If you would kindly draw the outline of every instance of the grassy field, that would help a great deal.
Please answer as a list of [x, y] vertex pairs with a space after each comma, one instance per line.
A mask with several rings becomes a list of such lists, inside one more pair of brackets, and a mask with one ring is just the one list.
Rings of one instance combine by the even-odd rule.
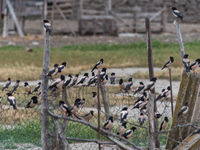
[[[64, 73], [78, 73], [83, 70], [91, 68], [100, 58], [105, 58], [105, 67], [147, 67], [147, 55], [146, 44], [143, 42], [136, 43], [127, 44], [103, 45], [92, 45], [72, 45], [56, 48], [51, 48], [51, 57], [50, 59], [52, 68], [54, 63], [60, 63], [67, 60], [67, 68]], [[4, 47], [0, 47], [0, 80], [2, 81], [6, 80], [9, 75], [13, 80], [17, 79], [26, 80], [35, 80], [40, 78], [43, 55], [43, 48], [34, 48], [32, 52], [25, 52], [24, 47], [20, 46], [8, 46]], [[179, 45], [174, 43], [166, 43], [157, 41], [153, 41], [152, 45], [153, 49], [154, 65], [156, 67], [161, 67], [167, 61], [169, 56], [174, 56], [175, 60], [174, 67], [181, 67], [181, 60], [179, 48]], [[200, 43], [198, 42], [185, 43], [186, 53], [189, 53], [192, 60], [196, 59], [199, 54]]]

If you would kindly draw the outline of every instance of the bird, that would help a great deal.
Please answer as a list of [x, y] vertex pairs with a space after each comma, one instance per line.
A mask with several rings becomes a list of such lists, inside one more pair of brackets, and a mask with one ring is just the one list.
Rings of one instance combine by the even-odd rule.
[[167, 61], [164, 65], [161, 70], [165, 69], [166, 68], [170, 68], [170, 67], [174, 61], [174, 57], [169, 57], [169, 61]]
[[102, 68], [102, 69], [99, 75], [100, 76], [100, 80], [104, 80], [103, 79], [106, 74], [107, 68]]
[[104, 61], [104, 59], [102, 57], [94, 66], [91, 71], [92, 73], [95, 69], [99, 69], [103, 63]]
[[72, 79], [72, 75], [70, 73], [68, 76], [68, 79], [64, 82], [63, 87], [67, 87], [70, 83]]
[[171, 7], [172, 9], [172, 13], [175, 17], [181, 19], [179, 20], [183, 21], [183, 17], [179, 10], [175, 7]]
[[34, 92], [38, 92], [38, 90], [39, 90], [41, 86], [41, 82], [37, 82], [39, 83], [37, 85], [31, 93], [33, 94]]
[[128, 114], [128, 107], [123, 107], [120, 113], [120, 123], [123, 123], [125, 119], [126, 121]]
[[107, 130], [110, 130], [112, 128], [113, 122], [113, 117], [111, 115], [105, 123], [104, 122], [103, 128]]
[[98, 78], [97, 75], [96, 77], [94, 72], [92, 72], [92, 76], [89, 81], [88, 80], [87, 86], [89, 86], [96, 83], [96, 82]]
[[144, 89], [145, 86], [143, 82], [139, 82], [139, 84], [138, 88], [134, 91], [133, 95], [134, 95], [140, 92]]
[[147, 93], [145, 92], [143, 92], [141, 97], [138, 98], [134, 103], [134, 105], [140, 101], [144, 101], [143, 102], [145, 101], [147, 97]]
[[45, 31], [50, 33], [51, 35], [52, 31], [52, 27], [49, 21], [45, 19], [44, 21], [43, 19], [43, 24]]
[[63, 103], [65, 102], [61, 100], [60, 102], [59, 100], [59, 109], [63, 112], [68, 116], [71, 116], [71, 109], [66, 105], [68, 104]]
[[124, 90], [126, 94], [129, 90], [130, 90], [133, 84], [132, 78], [129, 78], [128, 81], [127, 85], [126, 85]]
[[9, 76], [7, 82], [3, 85], [2, 90], [3, 91], [8, 88], [11, 84], [11, 78]]
[[97, 92], [92, 92], [92, 94], [93, 106], [97, 106], [98, 105]]
[[160, 100], [164, 97], [164, 93], [166, 89], [162, 89], [161, 93], [156, 97], [156, 101]]
[[110, 84], [115, 84], [115, 78], [116, 80], [115, 74], [116, 73], [112, 72], [110, 78]]
[[31, 94], [31, 89], [27, 81], [26, 83], [25, 81], [24, 86], [24, 90], [27, 95]]
[[171, 89], [171, 87], [169, 85], [166, 90], [165, 90], [163, 94], [163, 98], [165, 99], [169, 96]]
[[194, 72], [196, 72], [196, 69], [199, 67], [200, 63], [200, 58], [199, 58], [195, 60], [195, 62], [190, 65], [190, 70]]
[[169, 121], [168, 118], [169, 117], [164, 117], [164, 119], [161, 124], [160, 127], [159, 131], [160, 129], [160, 131], [165, 130], [167, 126]]
[[190, 55], [186, 54], [183, 56], [182, 62], [184, 66], [184, 69], [187, 71], [185, 72], [190, 72], [190, 59], [189, 61], [188, 56]]
[[137, 128], [136, 127], [132, 127], [132, 128], [126, 131], [123, 135], [123, 137], [127, 139], [131, 137], [134, 132]]
[[187, 105], [189, 105], [187, 101], [183, 107], [182, 105], [182, 107], [178, 113], [178, 117], [185, 115], [188, 111], [189, 110], [189, 106]]
[[72, 114], [77, 115], [77, 114], [79, 111], [84, 102], [84, 101], [79, 98], [76, 98], [74, 102], [74, 105], [73, 105], [71, 110]]
[[83, 86], [86, 81], [88, 77], [88, 73], [85, 73], [84, 75], [77, 84], [77, 85], [82, 84]]
[[35, 107], [35, 106], [38, 102], [38, 97], [36, 96], [35, 96], [31, 97], [31, 98], [27, 105], [26, 104], [26, 108], [31, 108]]
[[158, 118], [162, 117], [162, 114], [161, 114], [157, 112], [156, 112], [154, 116], [155, 118], [160, 119]]
[[82, 116], [82, 119], [83, 117], [85, 121], [86, 120], [88, 122], [91, 120], [94, 115], [94, 111], [92, 109], [90, 112]]
[[72, 80], [72, 84], [71, 82], [70, 87], [74, 86], [74, 84], [75, 86], [78, 80], [79, 74], [76, 74], [74, 78]]
[[9, 92], [12, 94], [16, 91], [19, 86], [20, 80], [16, 80], [16, 82], [11, 91]]
[[65, 62], [61, 62], [63, 63], [59, 66], [58, 67], [58, 73], [61, 73], [65, 68], [67, 63]]
[[105, 76], [102, 81], [102, 85], [106, 85], [106, 84], [108, 81], [108, 75], [105, 75]]
[[54, 91], [57, 89], [60, 89], [63, 85], [65, 80], [65, 76], [63, 75], [61, 75], [60, 78], [55, 81], [49, 86], [49, 90]]
[[145, 91], [152, 91], [155, 87], [155, 85], [157, 78], [153, 77], [147, 85], [144, 90]]
[[117, 133], [117, 135], [122, 136], [123, 136], [124, 132], [125, 134], [126, 126], [127, 122], [123, 122], [120, 128]]
[[12, 108], [16, 110], [17, 109], [16, 104], [16, 100], [14, 96], [12, 96], [12, 93], [7, 93], [7, 97], [8, 95], [7, 99], [10, 105], [14, 107]]
[[54, 68], [48, 72], [47, 76], [51, 78], [57, 74], [58, 72], [58, 64], [54, 64]]
[[119, 82], [120, 92], [121, 92], [125, 89], [125, 85], [123, 79], [120, 79]]
[[138, 120], [141, 127], [144, 123], [145, 119], [144, 113], [142, 112], [140, 112], [140, 115], [138, 119]]
[[195, 130], [192, 134], [192, 135], [199, 134], [200, 134], [200, 129]]
[[147, 101], [138, 101], [140, 102], [136, 103], [132, 109], [132, 110], [136, 108], [141, 110], [145, 108], [142, 107], [144, 106], [149, 102]]

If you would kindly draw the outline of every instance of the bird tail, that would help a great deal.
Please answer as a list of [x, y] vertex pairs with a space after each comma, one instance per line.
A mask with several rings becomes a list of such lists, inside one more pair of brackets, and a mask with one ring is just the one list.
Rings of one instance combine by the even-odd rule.
[[3, 86], [2, 91], [4, 91], [5, 87], [4, 88]]
[[13, 105], [13, 109], [17, 110], [17, 109], [16, 105]]

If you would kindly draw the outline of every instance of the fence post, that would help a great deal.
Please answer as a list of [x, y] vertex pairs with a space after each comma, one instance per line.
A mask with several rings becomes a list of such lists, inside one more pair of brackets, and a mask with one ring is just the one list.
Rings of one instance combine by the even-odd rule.
[[108, 119], [110, 115], [109, 102], [109, 100], [106, 94], [106, 90], [105, 85], [104, 87], [101, 83], [100, 86], [100, 87], [102, 95], [103, 102], [105, 111], [106, 119]]
[[48, 79], [47, 75], [49, 70], [50, 56], [50, 37], [49, 32], [46, 32], [45, 36], [44, 45], [44, 53], [43, 64], [42, 79], [42, 83], [41, 100], [41, 112], [42, 128], [41, 133], [42, 149], [45, 150], [49, 150], [49, 129], [48, 112]]
[[[100, 87], [100, 71], [98, 68], [98, 72], [97, 87], [97, 92], [98, 106], [97, 105], [98, 113], [98, 139], [100, 143], [100, 137], [101, 139], [100, 132], [100, 112], [101, 108], [100, 97], [100, 91], [99, 93]], [[101, 150], [101, 145], [99, 142], [98, 146], [99, 145], [98, 149]]]

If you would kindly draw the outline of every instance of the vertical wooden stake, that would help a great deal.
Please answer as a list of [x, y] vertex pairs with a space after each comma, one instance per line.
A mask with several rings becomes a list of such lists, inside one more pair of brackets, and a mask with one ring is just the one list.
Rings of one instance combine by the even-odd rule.
[[173, 119], [173, 97], [172, 84], [172, 79], [171, 72], [171, 68], [169, 68], [169, 75], [170, 85], [171, 91], [170, 89], [171, 99], [171, 107], [172, 117]]
[[3, 38], [7, 37], [8, 33], [8, 12], [6, 7], [4, 11], [6, 12], [4, 12], [3, 23], [3, 31], [2, 36]]
[[[101, 139], [100, 134], [100, 111], [101, 107], [100, 100], [100, 70], [98, 70], [98, 74], [97, 85], [97, 92], [98, 106], [98, 139], [100, 143], [100, 137]], [[101, 146], [99, 142], [99, 150], [101, 150]]]
[[49, 131], [48, 111], [48, 79], [47, 75], [49, 70], [50, 56], [50, 37], [49, 32], [46, 32], [45, 37], [44, 44], [44, 48], [43, 65], [42, 77], [42, 81], [41, 102], [41, 112], [42, 128], [41, 133], [42, 149], [45, 150], [49, 150]]

